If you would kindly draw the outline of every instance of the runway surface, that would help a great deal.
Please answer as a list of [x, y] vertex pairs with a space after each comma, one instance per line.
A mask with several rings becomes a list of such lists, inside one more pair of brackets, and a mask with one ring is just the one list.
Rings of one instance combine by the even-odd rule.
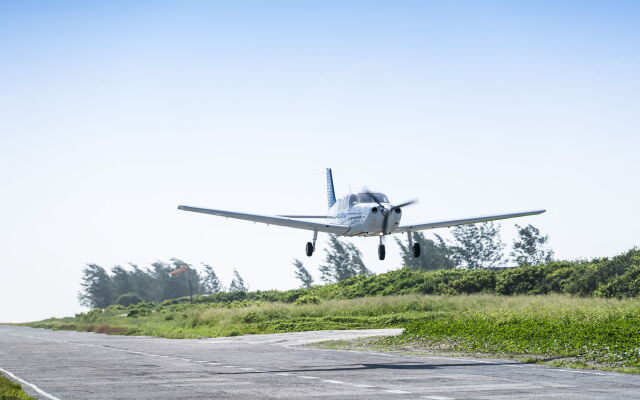
[[29, 393], [43, 399], [56, 400], [87, 399], [258, 399], [262, 398], [381, 399], [428, 399], [437, 400], [462, 399], [640, 399], [640, 376], [596, 371], [573, 370], [526, 364], [505, 360], [498, 360], [409, 355], [391, 353], [323, 350], [304, 345], [315, 341], [395, 334], [397, 330], [328, 331], [186, 340], [177, 340], [142, 337], [112, 336], [78, 332], [58, 332], [20, 327], [0, 326], [0, 370], [20, 380]]

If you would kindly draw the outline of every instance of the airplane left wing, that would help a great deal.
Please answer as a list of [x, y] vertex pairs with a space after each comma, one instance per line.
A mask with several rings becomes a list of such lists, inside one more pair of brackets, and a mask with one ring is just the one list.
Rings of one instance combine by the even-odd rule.
[[538, 210], [532, 211], [515, 213], [498, 215], [477, 217], [471, 218], [435, 222], [413, 225], [402, 226], [396, 229], [393, 233], [398, 233], [409, 232], [454, 226], [468, 224], [504, 219], [520, 217], [540, 214], [545, 212], [547, 210]]
[[208, 214], [237, 219], [245, 220], [262, 223], [314, 231], [323, 232], [339, 235], [345, 234], [350, 230], [350, 226], [296, 220], [288, 218], [249, 214], [220, 210], [193, 207], [180, 205], [177, 209], [188, 211]]

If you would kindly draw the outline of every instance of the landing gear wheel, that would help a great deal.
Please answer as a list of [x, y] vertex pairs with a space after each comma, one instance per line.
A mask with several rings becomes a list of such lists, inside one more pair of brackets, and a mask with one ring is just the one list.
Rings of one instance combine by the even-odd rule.
[[421, 252], [421, 248], [419, 243], [414, 243], [413, 246], [412, 251], [413, 249], [413, 254], [414, 258], [416, 258], [420, 257]]
[[378, 252], [379, 260], [384, 260], [386, 254], [385, 245], [380, 244], [378, 248]]
[[306, 255], [309, 257], [311, 257], [314, 251], [314, 247], [312, 243], [311, 242], [307, 242], [306, 247]]

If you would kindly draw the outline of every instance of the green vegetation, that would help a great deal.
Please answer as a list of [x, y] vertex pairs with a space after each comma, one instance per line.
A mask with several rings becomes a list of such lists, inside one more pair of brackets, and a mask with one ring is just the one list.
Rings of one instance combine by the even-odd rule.
[[377, 342], [379, 346], [408, 346], [430, 351], [470, 352], [476, 354], [502, 354], [512, 357], [525, 356], [532, 360], [547, 360], [574, 365], [640, 372], [640, 299], [634, 297], [640, 293], [640, 250], [635, 249], [615, 257], [495, 270], [454, 270], [418, 271], [407, 268], [378, 275], [359, 275], [331, 284], [285, 291], [236, 291], [194, 296], [192, 304], [184, 297], [156, 303], [144, 302], [127, 305], [115, 305], [79, 314], [74, 318], [52, 319], [28, 324], [34, 327], [88, 331], [116, 334], [161, 336], [175, 338], [205, 337], [327, 329], [406, 328], [404, 335]]
[[318, 297], [301, 296], [296, 304], [248, 301], [226, 303], [172, 304], [157, 305], [144, 303], [128, 307], [115, 305], [103, 310], [98, 309], [69, 318], [54, 319], [28, 324], [34, 327], [78, 330], [112, 334], [147, 335], [177, 338], [206, 337], [328, 329], [346, 329], [407, 327], [402, 335], [376, 341], [377, 346], [425, 351], [452, 352], [501, 355], [559, 362], [574, 366], [578, 363], [585, 367], [607, 368], [640, 373], [640, 299], [581, 298], [564, 295], [523, 296], [500, 296], [492, 294], [445, 296], [411, 294], [400, 296], [384, 296], [320, 301]]
[[640, 373], [640, 303], [639, 299], [618, 300], [574, 298], [557, 296], [481, 297], [467, 297], [465, 307], [456, 307], [456, 313], [432, 313], [424, 320], [409, 324], [402, 335], [381, 340], [380, 344], [396, 346], [408, 346], [447, 352], [498, 354], [512, 357], [533, 356], [529, 360], [554, 361], [556, 365], [591, 366]]
[[402, 327], [411, 322], [421, 320], [433, 306], [433, 298], [426, 296], [411, 295], [405, 296], [370, 297], [347, 300], [329, 300], [323, 301], [313, 296], [301, 296], [295, 304], [275, 302], [233, 301], [229, 303], [173, 304], [166, 302], [160, 305], [144, 303], [128, 307], [113, 305], [104, 310], [96, 309], [86, 313], [77, 314], [75, 318], [52, 319], [28, 324], [33, 327], [68, 330], [92, 331], [102, 333], [134, 335], [146, 335], [179, 338], [230, 336], [245, 334], [271, 333], [328, 329], [348, 329]]
[[35, 400], [34, 398], [28, 395], [22, 390], [21, 385], [15, 383], [4, 376], [0, 373], [0, 400]]

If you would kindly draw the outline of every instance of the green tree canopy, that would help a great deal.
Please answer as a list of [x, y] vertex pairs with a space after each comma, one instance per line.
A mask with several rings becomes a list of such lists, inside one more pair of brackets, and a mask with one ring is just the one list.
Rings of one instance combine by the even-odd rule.
[[104, 268], [96, 264], [88, 264], [83, 270], [83, 274], [81, 284], [82, 289], [78, 296], [81, 305], [93, 308], [103, 308], [112, 304], [112, 280], [111, 278]]
[[530, 224], [525, 227], [522, 227], [516, 224], [518, 235], [514, 240], [513, 245], [513, 249], [510, 254], [511, 258], [518, 266], [527, 265], [538, 265], [548, 263], [552, 261], [554, 253], [548, 246], [549, 237], [541, 234], [539, 230]]
[[500, 225], [490, 222], [462, 225], [455, 227], [452, 231], [455, 241], [453, 259], [458, 268], [472, 269], [489, 268], [498, 266], [503, 261], [503, 251], [505, 246], [500, 237]]
[[231, 283], [229, 287], [230, 292], [247, 292], [248, 288], [243, 279], [239, 274], [237, 270], [235, 268], [233, 271], [233, 278]]
[[293, 263], [296, 270], [294, 272], [296, 277], [301, 283], [301, 287], [306, 288], [310, 288], [313, 283], [313, 278], [306, 268], [304, 266], [302, 262], [298, 259], [294, 259]]
[[338, 240], [336, 236], [331, 235], [329, 241], [329, 248], [325, 250], [326, 255], [324, 264], [319, 269], [322, 275], [321, 279], [326, 282], [338, 282], [357, 275], [371, 275], [371, 273], [364, 264], [361, 257], [361, 253], [355, 245]]
[[207, 264], [204, 264], [204, 271], [202, 280], [202, 284], [204, 288], [204, 292], [207, 294], [212, 294], [217, 293], [223, 291], [223, 287], [217, 275], [211, 266]]
[[400, 248], [403, 265], [407, 266], [414, 270], [430, 270], [449, 269], [454, 268], [454, 263], [452, 257], [454, 249], [448, 246], [441, 236], [434, 234], [435, 240], [428, 239], [422, 232], [413, 232], [412, 235], [413, 242], [419, 244], [421, 248], [420, 257], [416, 258], [413, 255], [413, 251], [408, 240], [402, 241], [397, 238], [395, 239]]

